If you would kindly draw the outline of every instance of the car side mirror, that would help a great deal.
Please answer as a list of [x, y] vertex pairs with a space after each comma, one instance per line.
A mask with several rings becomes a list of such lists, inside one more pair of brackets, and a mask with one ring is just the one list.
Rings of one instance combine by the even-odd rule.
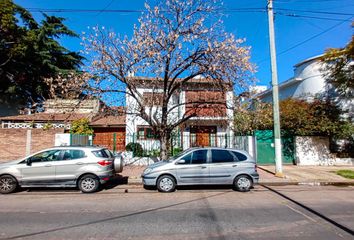
[[179, 160], [178, 159], [177, 164], [185, 164], [187, 162], [183, 159]]
[[31, 166], [32, 164], [32, 160], [33, 159], [30, 158], [26, 159], [26, 164], [27, 166]]

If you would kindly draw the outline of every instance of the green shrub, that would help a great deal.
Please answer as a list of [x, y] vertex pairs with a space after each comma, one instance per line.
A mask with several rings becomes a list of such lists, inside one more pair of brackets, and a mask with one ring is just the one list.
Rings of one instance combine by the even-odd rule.
[[174, 156], [180, 153], [181, 151], [182, 153], [182, 148], [178, 147], [175, 147], [174, 149], [173, 147], [172, 154]]
[[136, 143], [130, 142], [132, 143], [128, 143], [126, 147], [126, 151], [130, 151], [133, 152], [133, 156], [136, 157], [142, 157], [143, 155], [143, 149], [140, 143]]
[[84, 118], [76, 120], [74, 120], [71, 124], [71, 126], [70, 133], [75, 134], [91, 135], [93, 134], [93, 130], [89, 125], [90, 121], [88, 119]]

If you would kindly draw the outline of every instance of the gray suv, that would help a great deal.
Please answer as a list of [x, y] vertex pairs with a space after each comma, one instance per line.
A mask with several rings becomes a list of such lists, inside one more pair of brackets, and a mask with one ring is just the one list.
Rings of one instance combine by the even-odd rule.
[[97, 191], [100, 185], [105, 183], [117, 173], [122, 171], [123, 165], [123, 158], [114, 156], [108, 149], [97, 147], [82, 147], [67, 146], [63, 147], [55, 147], [40, 151], [23, 159], [1, 164], [0, 165], [0, 193], [4, 194], [14, 192], [17, 187], [78, 187], [84, 193], [91, 193]]
[[258, 183], [259, 175], [257, 172], [256, 162], [247, 152], [233, 149], [216, 148], [211, 147], [207, 148], [195, 148], [189, 149], [174, 157], [167, 161], [163, 161], [152, 164], [145, 169], [142, 175], [143, 183], [145, 187], [156, 186], [160, 192], [171, 192], [175, 190], [176, 186], [183, 185], [205, 185], [209, 184], [222, 185], [233, 185], [236, 190], [241, 191], [249, 191], [254, 184]]

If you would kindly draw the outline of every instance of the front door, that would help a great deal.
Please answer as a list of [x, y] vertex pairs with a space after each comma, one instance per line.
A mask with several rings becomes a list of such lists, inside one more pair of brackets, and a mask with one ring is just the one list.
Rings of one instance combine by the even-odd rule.
[[191, 130], [191, 146], [194, 147], [217, 146], [216, 145], [216, 126], [192, 126], [190, 132]]
[[207, 163], [208, 155], [208, 150], [196, 150], [189, 153], [180, 159], [186, 160], [184, 164], [177, 164], [177, 182], [182, 185], [187, 184], [185, 185], [192, 184], [209, 184], [209, 164]]
[[30, 157], [30, 165], [23, 164], [21, 170], [22, 180], [21, 178], [22, 185], [50, 185], [55, 183], [55, 162], [60, 160], [61, 154], [61, 150], [49, 150], [47, 151], [41, 152]]

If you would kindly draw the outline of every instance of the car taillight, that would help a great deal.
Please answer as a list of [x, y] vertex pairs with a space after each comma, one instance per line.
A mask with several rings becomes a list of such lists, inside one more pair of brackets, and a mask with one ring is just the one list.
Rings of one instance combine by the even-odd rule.
[[106, 160], [102, 160], [96, 163], [100, 164], [102, 166], [108, 166], [112, 164], [112, 161]]
[[257, 173], [257, 164], [255, 164], [255, 170]]

